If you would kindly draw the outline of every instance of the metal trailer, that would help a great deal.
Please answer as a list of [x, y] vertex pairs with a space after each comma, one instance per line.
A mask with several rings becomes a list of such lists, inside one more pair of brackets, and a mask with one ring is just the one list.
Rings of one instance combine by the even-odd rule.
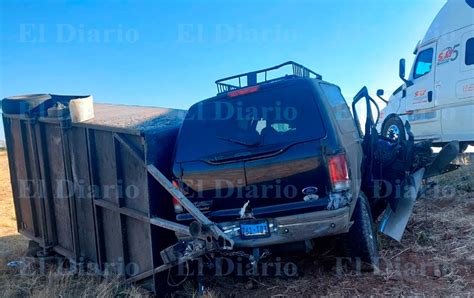
[[[136, 282], [155, 292], [165, 286], [166, 269], [217, 248], [232, 248], [233, 243], [170, 183], [171, 157], [179, 128], [185, 115], [185, 111], [171, 109], [105, 104], [94, 104], [95, 118], [81, 123], [71, 123], [70, 118], [50, 109], [47, 114], [54, 116], [38, 116], [27, 114], [3, 114], [4, 124], [17, 222], [19, 232], [40, 245], [44, 254], [53, 251], [69, 259], [75, 264], [94, 264], [102, 272], [112, 272], [124, 276], [127, 281]], [[193, 243], [188, 243], [191, 253], [178, 255], [175, 233], [190, 234], [189, 227], [174, 222], [172, 195], [197, 219], [192, 226]]]

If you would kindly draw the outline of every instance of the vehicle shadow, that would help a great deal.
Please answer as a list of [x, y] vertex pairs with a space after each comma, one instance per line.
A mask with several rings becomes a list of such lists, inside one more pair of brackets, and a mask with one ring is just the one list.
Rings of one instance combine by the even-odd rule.
[[19, 234], [15, 234], [13, 235], [9, 235], [0, 237], [0, 264], [3, 265], [7, 263], [12, 260], [15, 260], [25, 255], [28, 245], [28, 239], [23, 236]]

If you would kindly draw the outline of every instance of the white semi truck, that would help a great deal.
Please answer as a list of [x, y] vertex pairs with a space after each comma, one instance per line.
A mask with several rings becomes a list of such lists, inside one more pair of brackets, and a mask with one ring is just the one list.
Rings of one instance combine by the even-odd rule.
[[[435, 145], [455, 140], [460, 141], [460, 148], [464, 151], [468, 145], [474, 145], [474, 0], [448, 0], [433, 21], [422, 41], [417, 44], [414, 52], [416, 56], [409, 77], [405, 79], [405, 59], [400, 60], [399, 76], [404, 82], [391, 96], [381, 113], [378, 128], [384, 136], [392, 138], [405, 138], [403, 124], [407, 119], [417, 140], [432, 140]], [[376, 95], [383, 95], [383, 91], [379, 90]]]

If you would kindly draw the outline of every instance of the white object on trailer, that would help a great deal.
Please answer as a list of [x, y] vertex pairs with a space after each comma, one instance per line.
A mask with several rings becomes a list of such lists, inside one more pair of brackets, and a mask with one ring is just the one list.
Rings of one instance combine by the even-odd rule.
[[391, 132], [401, 132], [400, 122], [389, 120], [398, 114], [403, 122], [409, 120], [416, 140], [431, 140], [436, 143], [443, 143], [455, 140], [461, 141], [466, 146], [474, 143], [474, 0], [449, 0], [440, 11], [433, 21], [422, 41], [418, 43], [414, 52], [416, 56], [409, 77], [404, 79], [404, 59], [400, 64], [400, 76], [404, 82], [391, 96], [386, 107], [381, 112], [378, 129], [386, 136]]
[[91, 96], [81, 98], [73, 99], [69, 102], [69, 107], [71, 120], [73, 123], [77, 123], [86, 121], [91, 119], [94, 118], [94, 114], [93, 97]]

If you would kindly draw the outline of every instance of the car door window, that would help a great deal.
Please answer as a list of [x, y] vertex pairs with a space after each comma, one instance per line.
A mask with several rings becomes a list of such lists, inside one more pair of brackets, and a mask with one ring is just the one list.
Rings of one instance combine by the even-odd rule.
[[467, 65], [474, 65], [474, 38], [471, 38], [466, 41], [466, 46], [465, 63]]
[[414, 72], [414, 79], [416, 79], [425, 75], [430, 72], [432, 67], [433, 53], [433, 48], [429, 48], [420, 52], [416, 60], [416, 62]]

